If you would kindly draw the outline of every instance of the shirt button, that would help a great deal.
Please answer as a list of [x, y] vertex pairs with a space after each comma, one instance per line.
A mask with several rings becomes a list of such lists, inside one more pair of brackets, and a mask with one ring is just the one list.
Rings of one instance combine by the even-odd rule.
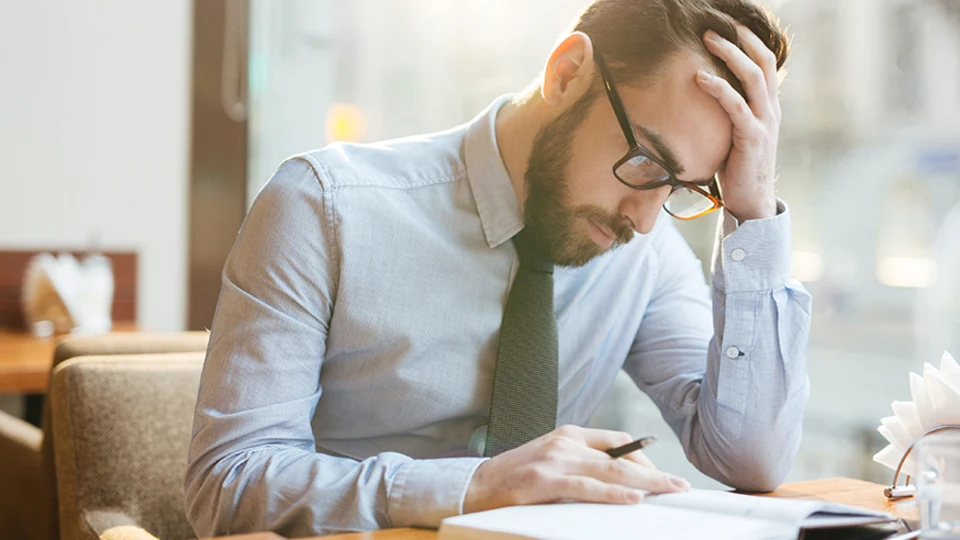
[[734, 261], [739, 262], [744, 260], [746, 256], [745, 250], [741, 248], [735, 248], [731, 253], [731, 257]]
[[473, 455], [477, 457], [484, 457], [485, 448], [488, 428], [486, 424], [473, 431], [468, 442], [468, 451]]
[[725, 352], [725, 354], [728, 358], [733, 359], [738, 358], [741, 354], [739, 349], [736, 347], [730, 346], [732, 347], [727, 348]]

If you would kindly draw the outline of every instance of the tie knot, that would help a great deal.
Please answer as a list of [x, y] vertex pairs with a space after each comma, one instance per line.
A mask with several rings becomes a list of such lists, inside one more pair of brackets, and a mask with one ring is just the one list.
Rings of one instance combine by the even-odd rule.
[[553, 274], [554, 269], [554, 262], [544, 252], [540, 246], [526, 228], [516, 234], [512, 240], [519, 256], [522, 268]]

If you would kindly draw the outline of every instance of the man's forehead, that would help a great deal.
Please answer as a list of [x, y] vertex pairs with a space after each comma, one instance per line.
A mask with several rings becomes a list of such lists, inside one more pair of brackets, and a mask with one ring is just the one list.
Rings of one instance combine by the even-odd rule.
[[675, 56], [663, 74], [656, 79], [639, 84], [625, 85], [620, 91], [637, 136], [645, 140], [650, 150], [655, 152], [683, 180], [694, 180], [712, 177], [729, 153], [732, 138], [731, 134], [732, 124], [727, 114], [717, 100], [703, 91], [695, 82], [695, 75], [702, 65], [694, 59]]

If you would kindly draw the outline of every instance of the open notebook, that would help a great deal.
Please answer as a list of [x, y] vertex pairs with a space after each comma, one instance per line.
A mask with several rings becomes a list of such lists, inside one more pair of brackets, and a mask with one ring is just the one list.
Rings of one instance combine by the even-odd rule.
[[644, 502], [634, 505], [564, 504], [511, 507], [449, 518], [443, 521], [439, 531], [439, 540], [514, 540], [531, 539], [574, 540], [628, 537], [659, 538], [710, 538], [715, 540], [768, 539], [795, 540], [803, 529], [845, 527], [897, 521], [894, 515], [828, 502], [757, 497], [716, 491], [693, 490], [685, 493], [648, 496]]

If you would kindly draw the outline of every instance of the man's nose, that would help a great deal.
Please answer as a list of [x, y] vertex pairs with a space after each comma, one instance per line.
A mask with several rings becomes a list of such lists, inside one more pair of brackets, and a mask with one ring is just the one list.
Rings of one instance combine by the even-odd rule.
[[634, 190], [622, 201], [620, 209], [622, 216], [632, 223], [635, 230], [641, 234], [648, 234], [654, 226], [661, 210], [671, 192], [671, 186], [664, 186], [653, 190]]

